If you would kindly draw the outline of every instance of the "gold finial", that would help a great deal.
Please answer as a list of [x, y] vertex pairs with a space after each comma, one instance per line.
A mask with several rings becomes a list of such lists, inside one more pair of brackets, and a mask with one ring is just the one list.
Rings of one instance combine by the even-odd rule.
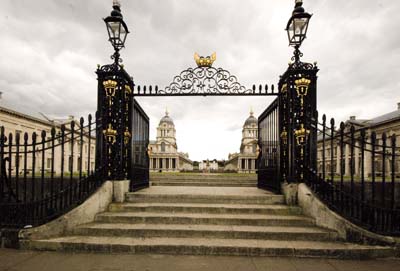
[[250, 107], [250, 115], [253, 116], [254, 114], [253, 107]]
[[167, 108], [166, 106], [165, 112], [166, 116], [169, 116], [168, 106]]
[[198, 67], [211, 67], [213, 63], [216, 59], [216, 53], [214, 52], [211, 56], [203, 57], [204, 56], [199, 56], [199, 54], [197, 53], [194, 54], [194, 59]]

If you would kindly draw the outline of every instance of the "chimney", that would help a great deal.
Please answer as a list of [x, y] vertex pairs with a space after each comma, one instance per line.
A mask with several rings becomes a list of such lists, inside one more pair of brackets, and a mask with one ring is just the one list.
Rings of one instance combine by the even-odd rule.
[[350, 120], [354, 120], [352, 121], [356, 120], [356, 116], [350, 116]]

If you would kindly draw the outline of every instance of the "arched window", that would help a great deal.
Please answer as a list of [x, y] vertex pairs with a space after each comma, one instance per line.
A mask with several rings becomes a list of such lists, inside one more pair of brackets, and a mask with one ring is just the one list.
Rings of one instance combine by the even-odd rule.
[[161, 152], [165, 152], [165, 144], [163, 141], [161, 144]]

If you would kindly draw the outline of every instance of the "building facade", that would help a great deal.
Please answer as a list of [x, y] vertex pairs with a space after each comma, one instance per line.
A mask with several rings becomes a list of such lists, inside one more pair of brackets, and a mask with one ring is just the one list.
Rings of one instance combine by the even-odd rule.
[[174, 123], [172, 119], [169, 115], [167, 110], [165, 116], [161, 119], [157, 128], [157, 133], [155, 141], [150, 141], [148, 149], [149, 151], [150, 171], [157, 172], [170, 172], [189, 171], [193, 171], [193, 162], [189, 159], [189, 155], [186, 153], [178, 152], [178, 149], [176, 139], [176, 131]]
[[219, 169], [219, 165], [217, 160], [216, 159], [212, 160], [210, 160], [206, 159], [208, 160], [203, 160], [199, 162], [199, 170], [203, 172], [217, 172]]
[[[69, 128], [71, 121], [75, 121], [75, 127], [79, 127], [79, 121], [74, 120], [72, 116], [65, 120], [52, 120], [36, 117], [13, 110], [4, 107], [0, 107], [0, 126], [4, 127], [6, 137], [11, 133], [15, 142], [17, 134], [20, 136], [20, 155], [11, 157], [11, 174], [16, 175], [16, 162], [19, 161], [19, 173], [22, 174], [24, 170], [22, 166], [24, 137], [25, 133], [28, 134], [28, 144], [32, 143], [32, 135], [35, 131], [37, 135], [37, 149], [41, 149], [41, 135], [42, 131], [46, 131], [46, 140], [51, 140], [51, 129], [54, 127], [57, 134], [61, 133], [61, 126], [63, 123], [66, 127], [66, 134], [70, 131]], [[64, 160], [64, 172], [69, 173], [78, 171], [81, 163], [80, 150], [80, 141], [77, 137], [72, 145], [70, 141], [65, 143], [63, 156], [59, 146], [54, 148], [54, 174], [57, 175], [61, 173], [61, 161]], [[83, 136], [82, 157], [82, 171], [94, 170], [95, 164], [95, 138], [93, 131], [90, 146], [87, 133]], [[50, 141], [45, 147], [44, 171], [49, 173], [51, 172], [52, 156]], [[37, 161], [42, 161], [42, 151], [37, 151], [35, 157], [36, 161], [35, 166], [35, 171], [40, 172], [42, 168], [42, 163]], [[27, 166], [26, 171], [28, 175], [33, 171], [32, 163], [32, 153], [28, 153], [27, 158]], [[90, 152], [90, 161], [88, 161], [88, 152]], [[71, 156], [71, 150], [73, 150], [73, 156]]]
[[[397, 105], [397, 110], [371, 119], [358, 119], [354, 116], [345, 122], [345, 133], [349, 133], [352, 125], [355, 127], [355, 139], [360, 138], [360, 130], [365, 128], [366, 136], [366, 141], [370, 143], [370, 137], [372, 132], [376, 132], [376, 144], [381, 146], [383, 142], [382, 135], [385, 132], [387, 136], [386, 145], [391, 147], [390, 138], [393, 134], [400, 135], [400, 102]], [[333, 149], [331, 149], [331, 140], [329, 136], [325, 136], [325, 171], [328, 175], [331, 171], [332, 166], [336, 175], [340, 175], [341, 170], [340, 165], [341, 158], [340, 149], [340, 139], [338, 131], [334, 131], [336, 135], [333, 140]], [[344, 176], [350, 176], [352, 171], [353, 170], [355, 176], [361, 176], [361, 166], [362, 160], [360, 147], [360, 142], [356, 141], [356, 148], [354, 148], [354, 156], [353, 169], [351, 167], [351, 149], [347, 137], [344, 141], [343, 154], [343, 164]], [[372, 165], [374, 165], [374, 169], [377, 176], [382, 175], [382, 165], [385, 163], [386, 176], [390, 176], [392, 169], [392, 163], [390, 155], [387, 156], [384, 162], [381, 155], [376, 155], [375, 158], [374, 163], [372, 163], [372, 155], [371, 151], [364, 151], [364, 176], [367, 177], [371, 176], [372, 172]], [[323, 172], [323, 156], [322, 137], [320, 134], [318, 141], [318, 168], [319, 172]], [[395, 172], [398, 177], [400, 174], [400, 161], [397, 161], [395, 165]], [[371, 150], [371, 145], [366, 143], [366, 150]], [[333, 163], [331, 163], [331, 153], [333, 150]], [[375, 151], [380, 152], [381, 148], [377, 147]]]
[[242, 133], [242, 138], [240, 148], [240, 152], [238, 153], [229, 154], [228, 160], [225, 164], [224, 170], [228, 172], [249, 173], [256, 173], [257, 154], [258, 144], [258, 120], [254, 117], [254, 113], [251, 109], [250, 116], [246, 120], [243, 126]]

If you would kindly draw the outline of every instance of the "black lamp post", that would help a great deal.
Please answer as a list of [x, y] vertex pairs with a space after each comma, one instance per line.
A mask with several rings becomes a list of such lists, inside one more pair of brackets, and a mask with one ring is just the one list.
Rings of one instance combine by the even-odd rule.
[[306, 37], [309, 21], [313, 14], [306, 13], [302, 6], [303, 2], [302, 0], [295, 0], [295, 7], [292, 13], [292, 15], [287, 24], [286, 30], [288, 35], [289, 45], [295, 48], [293, 60], [298, 63], [302, 54], [299, 49], [303, 41]]
[[119, 50], [123, 48], [129, 31], [127, 26], [123, 19], [121, 11], [121, 6], [119, 0], [113, 0], [113, 10], [111, 13], [111, 15], [104, 19], [107, 29], [109, 37], [109, 40], [114, 48], [115, 51], [112, 57], [114, 59], [115, 63], [122, 62], [119, 57]]

